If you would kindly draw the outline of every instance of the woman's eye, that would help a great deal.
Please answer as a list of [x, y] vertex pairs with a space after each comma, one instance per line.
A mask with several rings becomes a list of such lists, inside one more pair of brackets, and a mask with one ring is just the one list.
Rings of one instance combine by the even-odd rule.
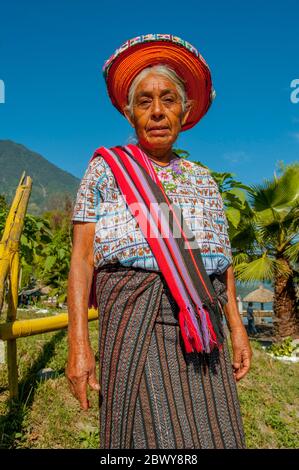
[[152, 102], [149, 100], [143, 100], [139, 102], [139, 105], [148, 105]]
[[166, 97], [168, 98], [164, 98], [163, 102], [170, 103], [174, 103], [175, 101], [176, 100], [172, 97]]

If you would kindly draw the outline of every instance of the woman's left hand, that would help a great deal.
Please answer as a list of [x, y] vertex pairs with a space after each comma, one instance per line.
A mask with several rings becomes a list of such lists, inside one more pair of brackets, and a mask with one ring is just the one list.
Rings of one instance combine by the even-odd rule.
[[246, 330], [244, 326], [239, 326], [234, 328], [230, 331], [230, 335], [232, 344], [233, 354], [233, 373], [236, 381], [238, 381], [246, 375], [250, 368], [252, 355], [252, 351]]

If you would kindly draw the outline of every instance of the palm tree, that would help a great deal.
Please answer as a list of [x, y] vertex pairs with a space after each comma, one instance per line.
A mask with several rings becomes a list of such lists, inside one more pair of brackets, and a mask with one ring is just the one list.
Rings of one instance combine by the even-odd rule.
[[276, 334], [281, 337], [292, 335], [298, 332], [298, 312], [296, 312], [296, 295], [294, 279], [298, 272], [299, 250], [299, 164], [297, 163], [285, 168], [282, 175], [260, 185], [252, 187], [249, 191], [250, 211], [243, 215], [240, 223], [236, 228], [232, 227], [230, 235], [234, 254], [234, 266], [237, 279], [244, 282], [263, 281], [272, 281], [274, 285], [274, 313], [276, 317]]

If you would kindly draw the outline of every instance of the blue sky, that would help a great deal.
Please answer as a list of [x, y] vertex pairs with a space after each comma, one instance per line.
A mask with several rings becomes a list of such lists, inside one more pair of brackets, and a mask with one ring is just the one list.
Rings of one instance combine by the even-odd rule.
[[176, 34], [194, 44], [209, 63], [217, 96], [208, 113], [196, 127], [180, 135], [177, 145], [189, 151], [192, 159], [201, 161], [215, 170], [234, 172], [244, 183], [257, 183], [272, 175], [278, 159], [288, 163], [298, 160], [299, 140], [299, 105], [291, 102], [291, 81], [299, 78], [299, 4], [297, 0], [263, 1], [253, 0], [240, 2], [233, 0], [208, 2], [199, 0], [165, 2], [155, 1], [105, 2], [92, 0], [13, 1], [0, 5], [0, 78], [5, 84], [5, 103], [0, 105], [0, 139], [10, 139], [23, 144], [80, 178], [94, 149], [102, 145], [109, 146], [126, 143], [133, 133], [128, 123], [112, 106], [107, 95], [101, 69], [105, 60], [126, 40], [137, 35], [156, 32]]

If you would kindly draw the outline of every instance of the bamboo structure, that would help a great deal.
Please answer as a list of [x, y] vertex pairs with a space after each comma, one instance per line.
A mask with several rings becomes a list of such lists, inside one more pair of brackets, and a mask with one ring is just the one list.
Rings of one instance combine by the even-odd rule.
[[[12, 322], [8, 322], [0, 325], [0, 339], [10, 341], [8, 340], [13, 340], [27, 336], [30, 336], [38, 334], [46, 333], [62, 329], [68, 326], [68, 313], [63, 313], [58, 315], [47, 317], [25, 320], [17, 320]], [[90, 321], [98, 319], [98, 311], [94, 309], [90, 309], [88, 312], [88, 320]]]
[[[19, 243], [22, 232], [27, 208], [32, 186], [32, 180], [29, 176], [25, 177], [25, 171], [21, 178], [7, 218], [4, 230], [0, 244], [0, 312], [1, 314], [5, 292], [5, 285], [7, 278], [9, 282], [8, 303], [7, 316], [6, 321], [10, 323], [16, 320], [18, 300], [19, 268]], [[13, 338], [7, 340], [7, 354], [8, 376], [10, 395], [11, 398], [17, 398], [18, 394], [18, 380], [17, 357], [16, 340]]]

